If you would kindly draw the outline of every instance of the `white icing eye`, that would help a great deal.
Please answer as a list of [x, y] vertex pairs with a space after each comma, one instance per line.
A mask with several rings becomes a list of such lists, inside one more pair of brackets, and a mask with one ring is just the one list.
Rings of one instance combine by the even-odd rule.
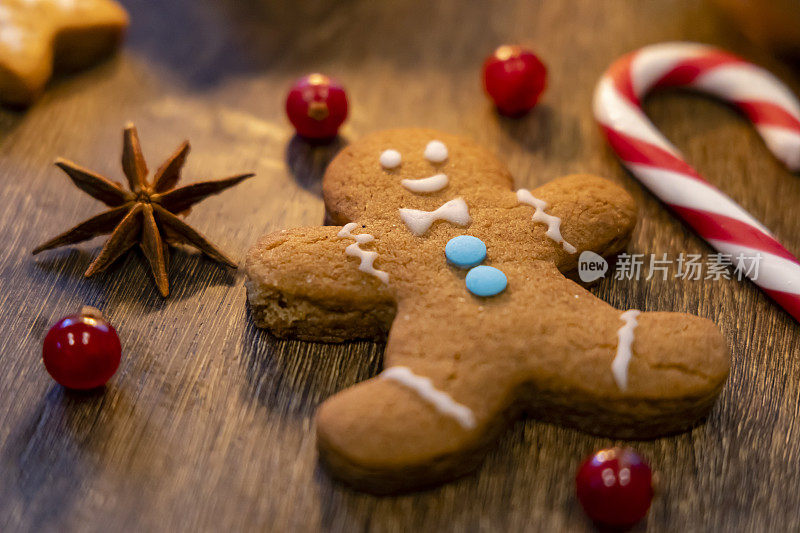
[[380, 163], [384, 169], [391, 169], [395, 168], [400, 165], [401, 161], [401, 155], [398, 151], [391, 149], [387, 149], [381, 153], [380, 158]]
[[425, 149], [424, 156], [427, 160], [433, 163], [440, 163], [445, 161], [448, 157], [448, 150], [445, 144], [437, 140], [432, 140], [427, 145]]

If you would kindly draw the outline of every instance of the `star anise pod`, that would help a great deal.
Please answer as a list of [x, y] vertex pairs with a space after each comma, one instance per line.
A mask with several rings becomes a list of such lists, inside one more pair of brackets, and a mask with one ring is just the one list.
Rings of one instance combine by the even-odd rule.
[[135, 126], [129, 124], [124, 130], [122, 165], [130, 190], [126, 191], [117, 183], [61, 158], [55, 164], [67, 174], [77, 187], [112, 208], [83, 222], [34, 249], [34, 255], [46, 250], [85, 241], [100, 235], [111, 234], [100, 252], [87, 269], [84, 276], [89, 277], [106, 269], [119, 258], [138, 243], [149, 264], [160, 292], [165, 298], [170, 293], [167, 273], [168, 245], [191, 244], [212, 259], [236, 269], [236, 264], [207, 240], [204, 236], [181, 220], [177, 215], [186, 213], [192, 205], [252, 177], [252, 173], [238, 175], [216, 181], [204, 181], [176, 188], [190, 148], [187, 140], [156, 172], [151, 182], [147, 178], [148, 172]]

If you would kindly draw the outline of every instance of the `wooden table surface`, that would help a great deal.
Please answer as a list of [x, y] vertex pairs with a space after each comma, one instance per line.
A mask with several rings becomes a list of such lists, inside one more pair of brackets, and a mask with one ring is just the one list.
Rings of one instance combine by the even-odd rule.
[[[42, 100], [26, 112], [0, 111], [0, 247], [0, 531], [155, 530], [591, 531], [574, 497], [574, 473], [583, 456], [614, 441], [527, 420], [508, 430], [478, 473], [432, 491], [381, 499], [357, 493], [331, 480], [317, 462], [312, 414], [325, 397], [379, 372], [383, 346], [366, 342], [332, 345], [277, 340], [254, 327], [245, 303], [243, 273], [224, 269], [192, 253], [175, 252], [170, 270], [172, 296], [164, 301], [158, 294], [140, 255], [131, 254], [107, 273], [86, 281], [82, 276], [100, 241], [30, 257], [33, 246], [101, 209], [101, 205], [75, 189], [51, 162], [60, 155], [120, 180], [121, 127], [130, 119], [137, 124], [151, 169], [187, 137], [194, 145], [185, 174], [186, 182], [252, 170], [258, 177], [197, 206], [187, 220], [240, 260], [259, 235], [279, 228], [322, 223], [320, 175], [337, 147], [374, 129], [420, 125], [465, 134], [493, 148], [510, 165], [519, 186], [532, 187], [569, 172], [594, 172], [620, 183], [638, 199], [640, 218], [629, 251], [648, 254], [710, 253], [709, 249], [623, 171], [600, 136], [589, 111], [593, 86], [607, 65], [619, 55], [647, 43], [686, 38], [721, 45], [761, 63], [799, 90], [800, 71], [749, 44], [702, 1], [412, 1], [125, 0], [134, 24], [119, 56], [85, 73], [55, 82]], [[715, 320], [730, 343], [733, 363], [730, 379], [706, 424], [687, 434], [632, 444], [649, 459], [658, 477], [658, 494], [640, 531], [797, 530], [800, 526], [800, 368], [797, 324], [749, 283], [655, 279], [603, 282], [591, 290], [617, 307], [692, 312]], [[764, 223], [795, 253], [800, 252], [800, 181], [773, 161], [747, 121], [719, 103], [680, 92], [655, 96], [645, 107], [656, 123], [700, 170]], [[54, 385], [40, 362], [41, 342], [50, 324], [87, 303], [103, 309], [119, 331], [125, 355], [118, 374], [102, 392], [76, 395]], [[550, 87], [537, 111], [519, 120], [498, 118], [481, 92], [478, 74], [483, 57], [500, 43], [518, 42], [535, 47], [550, 67]], [[339, 145], [315, 148], [293, 137], [283, 112], [283, 96], [292, 79], [315, 69], [338, 76], [348, 89], [352, 112]]]

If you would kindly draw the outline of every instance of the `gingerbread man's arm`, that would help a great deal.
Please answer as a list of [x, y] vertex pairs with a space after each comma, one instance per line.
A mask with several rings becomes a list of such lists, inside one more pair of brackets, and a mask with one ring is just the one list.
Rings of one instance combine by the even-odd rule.
[[[610, 256], [623, 250], [629, 241], [636, 222], [636, 207], [633, 198], [621, 187], [605, 179], [589, 174], [576, 174], [559, 178], [530, 191], [522, 190], [517, 192], [518, 201], [527, 218], [526, 222], [533, 230], [538, 238], [536, 244], [545, 244], [545, 250], [535, 254], [541, 259], [554, 262], [561, 272], [575, 270], [581, 252], [589, 250], [603, 256]], [[553, 240], [559, 233], [564, 241]], [[559, 231], [552, 233], [556, 226]]]
[[[357, 338], [376, 339], [385, 338], [395, 313], [395, 304], [388, 285], [378, 277], [366, 274], [358, 269], [359, 262], [346, 254], [349, 247], [357, 243], [354, 237], [339, 236], [343, 227], [323, 226], [282, 231], [266, 235], [249, 251], [245, 263], [247, 278], [248, 299], [257, 325], [268, 329], [276, 335], [317, 341], [336, 342]], [[362, 251], [369, 252], [373, 246], [368, 242], [359, 246]], [[357, 236], [361, 233], [355, 229], [351, 232]], [[350, 251], [357, 253], [358, 249], [354, 246]]]

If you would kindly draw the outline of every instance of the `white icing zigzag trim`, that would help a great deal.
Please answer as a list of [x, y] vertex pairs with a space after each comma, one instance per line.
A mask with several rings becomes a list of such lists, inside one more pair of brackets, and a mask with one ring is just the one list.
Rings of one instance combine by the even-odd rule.
[[546, 234], [549, 238], [561, 244], [565, 251], [571, 254], [576, 253], [576, 248], [564, 239], [560, 232], [561, 218], [544, 213], [547, 206], [546, 202], [535, 197], [527, 190], [521, 189], [517, 191], [517, 197], [519, 202], [535, 207], [535, 212], [532, 218], [533, 222], [541, 222], [547, 224], [548, 228]]
[[444, 188], [448, 185], [449, 181], [448, 177], [444, 174], [437, 174], [428, 178], [416, 179], [405, 179], [401, 180], [401, 184], [410, 191], [417, 193], [425, 193], [436, 192]]
[[633, 354], [632, 351], [632, 345], [634, 338], [634, 330], [638, 325], [637, 317], [641, 312], [637, 310], [633, 309], [622, 313], [620, 318], [624, 323], [617, 332], [618, 342], [616, 355], [612, 363], [612, 371], [616, 382], [619, 388], [624, 391], [627, 387], [628, 367]]
[[351, 222], [345, 225], [337, 235], [339, 238], [353, 238], [356, 242], [346, 247], [345, 251], [346, 255], [360, 258], [359, 270], [372, 275], [376, 277], [386, 284], [390, 278], [387, 272], [375, 269], [373, 265], [378, 255], [376, 251], [366, 251], [361, 249], [360, 245], [374, 240], [374, 236], [365, 233], [357, 235], [352, 235], [351, 231], [359, 225]]
[[416, 375], [406, 366], [395, 366], [385, 369], [378, 377], [394, 381], [414, 391], [424, 400], [430, 404], [440, 413], [455, 419], [464, 429], [472, 429], [477, 425], [473, 411], [468, 407], [455, 401], [450, 395], [435, 388], [429, 378]]
[[471, 220], [466, 202], [461, 197], [447, 202], [434, 211], [427, 211], [403, 208], [399, 209], [400, 217], [414, 235], [421, 236], [430, 228], [434, 221], [439, 220], [445, 220], [451, 223], [461, 226], [465, 226], [469, 224]]

